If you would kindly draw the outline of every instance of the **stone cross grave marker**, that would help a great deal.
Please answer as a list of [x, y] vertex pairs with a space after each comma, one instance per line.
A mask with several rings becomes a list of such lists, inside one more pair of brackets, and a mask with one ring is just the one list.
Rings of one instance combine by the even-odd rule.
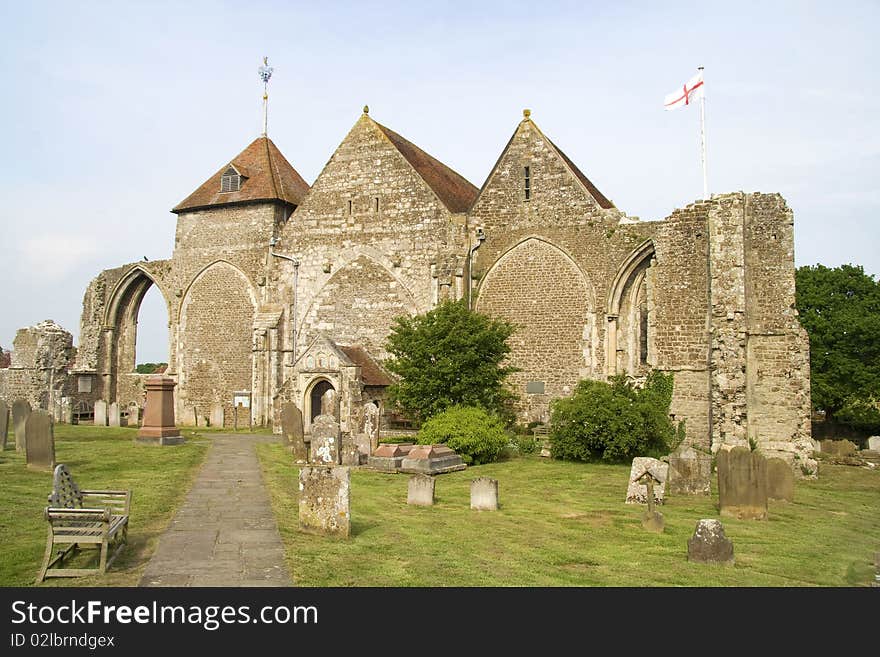
[[301, 410], [292, 402], [287, 402], [282, 405], [281, 413], [282, 435], [285, 446], [290, 450], [295, 462], [308, 462], [308, 447], [304, 440], [303, 419]]
[[224, 409], [222, 403], [213, 403], [210, 408], [210, 425], [213, 427], [218, 427], [222, 428], [224, 425]]
[[310, 463], [339, 465], [340, 461], [340, 451], [339, 447], [340, 437], [340, 426], [331, 415], [318, 415], [313, 422], [311, 429], [311, 446]]
[[688, 539], [688, 561], [703, 563], [712, 563], [734, 565], [734, 555], [732, 541], [726, 537], [722, 523], [715, 519], [700, 519], [697, 524], [692, 538]]
[[299, 527], [302, 532], [345, 538], [350, 537], [351, 529], [350, 500], [350, 468], [339, 466], [309, 465], [301, 467], [299, 477], [300, 498], [299, 503]]
[[107, 426], [107, 402], [103, 400], [97, 400], [94, 404], [94, 426]]
[[767, 515], [767, 484], [766, 461], [764, 456], [745, 447], [738, 446], [731, 449], [720, 449], [716, 455], [720, 512], [722, 516], [728, 516], [743, 519], [765, 519]]
[[0, 451], [5, 450], [7, 441], [8, 427], [9, 410], [5, 401], [0, 398]]
[[411, 505], [426, 506], [433, 506], [435, 499], [435, 477], [423, 474], [415, 474], [410, 477], [408, 483], [408, 491], [407, 504]]
[[16, 450], [20, 452], [25, 451], [26, 445], [26, 433], [25, 426], [27, 419], [31, 412], [30, 404], [26, 400], [18, 399], [13, 402], [11, 413], [16, 446]]
[[41, 409], [37, 409], [29, 414], [26, 423], [26, 461], [29, 468], [52, 471], [55, 466], [55, 452], [53, 420], [49, 413]]
[[766, 460], [767, 486], [767, 498], [781, 501], [793, 502], [794, 490], [794, 474], [792, 468], [784, 459], [773, 457]]
[[636, 481], [646, 486], [647, 511], [643, 514], [642, 523], [643, 528], [649, 531], [658, 533], [662, 533], [664, 529], [664, 519], [662, 513], [655, 511], [655, 501], [654, 486], [657, 480], [650, 469], [646, 469]]
[[109, 404], [108, 411], [108, 425], [111, 427], [119, 427], [121, 423], [119, 405], [116, 401]]
[[471, 495], [470, 508], [480, 510], [489, 510], [494, 511], [498, 509], [498, 481], [487, 477], [480, 477], [471, 481]]

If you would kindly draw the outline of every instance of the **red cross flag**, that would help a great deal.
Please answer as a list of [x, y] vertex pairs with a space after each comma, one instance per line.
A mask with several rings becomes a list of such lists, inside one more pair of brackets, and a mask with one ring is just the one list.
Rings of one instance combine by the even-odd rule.
[[693, 100], [700, 99], [703, 94], [703, 75], [701, 70], [699, 73], [691, 78], [679, 89], [665, 96], [664, 105], [665, 110], [672, 110], [689, 105]]

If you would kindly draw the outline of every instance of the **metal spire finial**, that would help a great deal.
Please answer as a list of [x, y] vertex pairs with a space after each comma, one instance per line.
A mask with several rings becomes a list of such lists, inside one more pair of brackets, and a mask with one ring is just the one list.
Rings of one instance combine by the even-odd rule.
[[263, 136], [267, 136], [268, 92], [268, 84], [273, 72], [273, 68], [268, 65], [268, 56], [263, 56], [263, 65], [259, 67], [258, 71], [260, 78], [264, 83], [263, 106], [264, 121], [263, 122]]

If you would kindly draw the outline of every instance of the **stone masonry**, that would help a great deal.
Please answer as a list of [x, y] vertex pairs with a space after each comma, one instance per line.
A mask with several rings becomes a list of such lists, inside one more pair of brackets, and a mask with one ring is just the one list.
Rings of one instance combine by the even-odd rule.
[[[144, 376], [134, 373], [138, 309], [147, 290], [155, 284], [166, 301], [169, 320], [169, 376], [175, 379], [175, 419], [185, 425], [220, 404], [229, 427], [237, 399], [253, 424], [280, 427], [281, 404], [293, 401], [301, 411], [307, 440], [321, 394], [329, 387], [337, 391], [341, 430], [359, 434], [364, 405], [373, 402], [385, 416], [383, 390], [390, 381], [381, 371], [385, 340], [396, 316], [426, 312], [445, 299], [465, 299], [477, 310], [517, 323], [510, 360], [520, 370], [511, 377], [520, 421], [547, 421], [550, 401], [569, 394], [580, 379], [625, 374], [638, 380], [654, 368], [674, 374], [672, 414], [685, 422], [686, 443], [707, 451], [756, 442], [764, 453], [785, 459], [797, 476], [814, 476], [809, 419], [810, 397], [808, 341], [794, 310], [793, 214], [778, 194], [732, 192], [692, 203], [661, 220], [642, 221], [619, 210], [525, 112], [480, 189], [396, 133], [372, 119], [366, 107], [310, 187], [267, 136], [255, 139], [173, 209], [178, 221], [173, 252], [169, 260], [132, 263], [100, 272], [85, 291], [78, 349], [66, 384], [74, 402], [142, 405]], [[38, 399], [40, 386], [23, 396], [13, 368], [0, 373], [0, 396]]]

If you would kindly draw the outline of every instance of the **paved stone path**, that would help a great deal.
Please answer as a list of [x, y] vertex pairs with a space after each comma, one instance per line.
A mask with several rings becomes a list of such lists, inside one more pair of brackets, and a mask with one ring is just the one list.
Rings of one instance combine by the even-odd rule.
[[284, 562], [282, 541], [273, 515], [254, 446], [255, 442], [270, 439], [265, 437], [217, 434], [195, 481], [184, 503], [161, 538], [156, 552], [146, 567], [139, 586], [293, 586]]

